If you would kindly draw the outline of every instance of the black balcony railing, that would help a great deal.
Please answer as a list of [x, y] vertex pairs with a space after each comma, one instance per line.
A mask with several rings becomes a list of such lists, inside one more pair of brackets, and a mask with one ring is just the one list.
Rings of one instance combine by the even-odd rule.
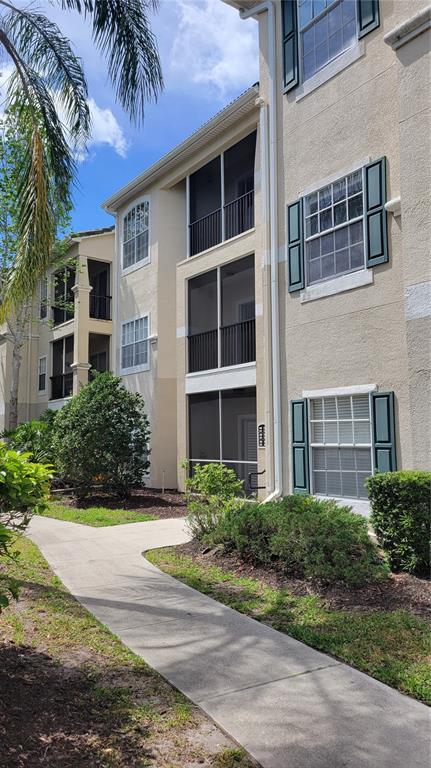
[[255, 319], [251, 319], [238, 323], [221, 327], [221, 365], [224, 366], [236, 365], [255, 361], [256, 357], [255, 326]]
[[73, 319], [74, 315], [73, 311], [71, 311], [62, 307], [58, 307], [52, 306], [52, 317], [54, 326], [56, 326], [72, 319]]
[[51, 377], [51, 400], [61, 399], [72, 395], [73, 387], [73, 372], [68, 372], [70, 373], [56, 375]]
[[[242, 322], [226, 326], [220, 328], [221, 367], [242, 364], [255, 361], [256, 357], [255, 326], [255, 318]], [[188, 336], [189, 373], [213, 369], [219, 367], [218, 358], [218, 331], [216, 329], [209, 331]]]
[[224, 206], [225, 228], [225, 239], [229, 239], [249, 230], [254, 226], [254, 191], [252, 190]]
[[112, 297], [105, 295], [97, 295], [90, 293], [90, 308], [89, 310], [91, 318], [103, 320], [111, 320], [111, 301]]
[[206, 332], [190, 335], [188, 339], [189, 369], [189, 373], [205, 370], [213, 369], [218, 367], [218, 341], [217, 328]]
[[192, 256], [214, 246], [221, 242], [222, 238], [221, 215], [221, 208], [190, 224], [190, 255]]

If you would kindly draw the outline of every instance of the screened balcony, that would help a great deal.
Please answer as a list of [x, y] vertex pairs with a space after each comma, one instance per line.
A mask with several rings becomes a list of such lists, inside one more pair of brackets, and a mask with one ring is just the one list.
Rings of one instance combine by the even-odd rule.
[[54, 300], [52, 308], [52, 318], [54, 327], [74, 318], [74, 297], [73, 288], [75, 284], [75, 269], [71, 267], [67, 267], [60, 270], [54, 274]]
[[71, 396], [73, 391], [73, 372], [71, 366], [73, 361], [74, 349], [74, 340], [73, 335], [69, 335], [52, 343], [52, 376], [50, 377], [51, 387], [50, 400], [62, 399]]
[[89, 336], [89, 363], [91, 367], [89, 373], [89, 381], [92, 377], [92, 371], [96, 371], [100, 373], [110, 370], [110, 358], [109, 360], [110, 339], [110, 335], [90, 333]]
[[112, 298], [110, 294], [110, 267], [109, 263], [93, 260], [88, 260], [88, 272], [89, 282], [92, 289], [90, 296], [90, 317], [95, 319], [106, 320], [110, 320], [112, 316], [111, 311], [111, 306]]
[[256, 480], [252, 477], [257, 471], [257, 436], [256, 413], [256, 391], [254, 387], [202, 393], [189, 396], [189, 452], [191, 472], [196, 464], [221, 463], [233, 469], [239, 478], [244, 481], [244, 490], [250, 495]]
[[254, 257], [249, 256], [193, 278], [188, 282], [188, 373], [254, 362], [256, 358], [255, 325]]
[[254, 132], [201, 168], [189, 177], [189, 232], [188, 255], [192, 256], [246, 231], [254, 227], [254, 175], [256, 132]]

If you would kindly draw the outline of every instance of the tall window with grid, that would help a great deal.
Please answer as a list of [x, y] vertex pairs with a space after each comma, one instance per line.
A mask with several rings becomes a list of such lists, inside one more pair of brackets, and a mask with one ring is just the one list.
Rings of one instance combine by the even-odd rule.
[[358, 37], [356, 11], [356, 0], [298, 0], [298, 22], [300, 34], [301, 61], [303, 81], [311, 77], [342, 53], [354, 45]]
[[363, 171], [360, 169], [306, 196], [304, 204], [307, 283], [311, 284], [364, 268], [363, 177]]
[[123, 270], [141, 262], [149, 261], [149, 201], [143, 201], [129, 211], [123, 220]]
[[312, 493], [335, 497], [367, 498], [365, 481], [372, 473], [372, 443], [369, 394], [318, 398], [310, 400], [310, 436], [312, 479]]
[[129, 369], [140, 367], [149, 367], [149, 319], [148, 315], [122, 324], [121, 361], [121, 367], [123, 371]]

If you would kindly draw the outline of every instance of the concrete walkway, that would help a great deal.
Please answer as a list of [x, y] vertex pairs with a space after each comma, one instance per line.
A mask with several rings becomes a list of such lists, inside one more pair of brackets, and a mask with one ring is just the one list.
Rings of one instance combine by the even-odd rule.
[[29, 535], [40, 548], [52, 567], [75, 597], [127, 645], [198, 705], [265, 768], [421, 768], [429, 765], [429, 710], [423, 705], [297, 641], [226, 607], [162, 573], [142, 557], [143, 550], [184, 542], [188, 539], [182, 519], [163, 520], [97, 529], [37, 516], [31, 523]]

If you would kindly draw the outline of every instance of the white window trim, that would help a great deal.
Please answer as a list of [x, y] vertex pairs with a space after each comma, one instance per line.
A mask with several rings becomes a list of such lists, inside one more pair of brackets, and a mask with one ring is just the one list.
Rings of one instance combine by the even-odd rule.
[[[359, 272], [364, 280], [363, 271], [369, 271], [366, 265], [366, 260], [365, 245], [366, 239], [365, 222], [366, 218], [365, 209], [365, 177], [364, 164], [355, 168], [348, 173], [335, 176], [332, 181], [315, 187], [305, 194], [302, 214], [303, 238], [303, 246], [304, 252], [303, 256], [304, 268], [305, 288], [300, 295], [301, 304], [312, 299], [330, 295], [350, 288], [343, 287], [344, 283], [339, 281], [344, 277], [349, 277]], [[332, 184], [346, 176], [361, 170], [362, 180], [362, 187], [363, 211], [362, 216], [345, 222], [318, 233], [307, 239], [306, 234], [306, 223], [305, 200], [306, 196], [320, 191], [322, 187]], [[319, 239], [325, 235], [353, 224], [362, 220], [364, 256], [364, 262], [363, 266], [357, 269], [346, 272], [308, 284], [307, 242], [315, 239]], [[315, 292], [309, 289], [322, 286], [329, 283], [329, 289]], [[359, 278], [359, 285], [367, 284], [367, 281], [363, 282]], [[358, 287], [354, 283], [351, 288]], [[346, 197], [346, 210], [347, 206], [348, 197]], [[346, 285], [349, 285], [349, 281], [346, 281]], [[337, 280], [338, 286], [334, 284]]]
[[312, 284], [300, 291], [300, 303], [306, 303], [324, 297], [333, 295], [347, 291], [373, 283], [373, 270], [365, 267], [356, 271], [340, 275], [328, 280]]
[[[150, 354], [151, 350], [150, 343], [151, 336], [150, 317], [150, 313], [144, 313], [135, 317], [121, 321], [120, 330], [120, 375], [127, 375], [147, 371], [151, 369]], [[122, 368], [122, 334], [123, 326], [129, 323], [146, 318], [148, 321], [148, 335], [146, 340], [148, 344], [148, 354], [147, 363], [135, 366], [131, 366], [126, 368]]]
[[301, 101], [305, 97], [365, 55], [365, 46], [363, 40], [358, 40], [356, 44], [344, 51], [337, 57], [324, 66], [320, 71], [307, 80], [303, 81], [301, 85], [296, 88], [295, 93], [295, 102]]
[[[310, 427], [311, 422], [310, 415], [310, 400], [326, 397], [334, 397], [350, 395], [368, 394], [369, 400], [370, 426], [370, 434], [371, 442], [366, 444], [346, 444], [345, 447], [353, 448], [370, 447], [371, 451], [371, 476], [375, 475], [374, 449], [373, 451], [374, 439], [373, 421], [372, 410], [371, 393], [377, 390], [377, 385], [373, 384], [366, 385], [357, 385], [346, 387], [332, 388], [317, 390], [303, 390], [302, 397], [307, 400], [308, 459], [310, 492], [313, 496], [326, 500], [329, 498], [333, 498], [338, 502], [352, 505], [358, 503], [369, 504], [369, 500], [357, 497], [329, 496], [322, 494], [315, 494], [313, 486], [312, 451], [316, 444], [312, 444], [310, 437], [311, 432]], [[326, 443], [324, 447], [335, 447], [339, 448], [344, 447], [344, 444], [336, 443], [332, 444]]]
[[[46, 394], [47, 390], [48, 370], [48, 359], [46, 354], [42, 356], [38, 357], [37, 374], [37, 387], [38, 395]], [[41, 374], [40, 369], [40, 364], [41, 360], [45, 360], [45, 385], [44, 389], [39, 389], [39, 378]]]
[[[132, 202], [123, 212], [121, 218], [120, 234], [121, 256], [120, 263], [121, 275], [125, 276], [151, 263], [151, 216], [152, 208], [150, 195], [143, 195]], [[125, 268], [123, 266], [124, 229], [124, 221], [129, 212], [144, 202], [148, 202], [149, 207], [148, 224], [148, 255], [146, 259], [144, 259]]]

